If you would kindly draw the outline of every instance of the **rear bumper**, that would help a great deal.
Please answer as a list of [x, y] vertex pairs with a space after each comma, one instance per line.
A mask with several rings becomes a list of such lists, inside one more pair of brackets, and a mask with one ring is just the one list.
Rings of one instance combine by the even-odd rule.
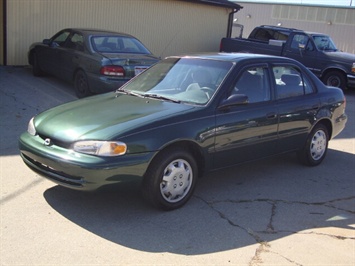
[[129, 78], [117, 78], [113, 77], [103, 76], [92, 75], [88, 74], [88, 76], [90, 87], [91, 92], [96, 93], [103, 93], [117, 90], [119, 88], [131, 79]]
[[333, 132], [332, 137], [333, 138], [339, 134], [341, 132], [342, 132], [345, 127], [346, 124], [348, 119], [347, 115], [344, 113], [335, 120], [335, 124], [333, 128]]

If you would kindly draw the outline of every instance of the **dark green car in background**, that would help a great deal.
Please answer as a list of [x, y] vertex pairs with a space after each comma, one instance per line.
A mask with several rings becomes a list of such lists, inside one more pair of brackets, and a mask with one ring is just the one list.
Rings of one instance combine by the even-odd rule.
[[135, 76], [160, 60], [157, 56], [153, 55], [138, 39], [133, 36], [128, 34], [104, 30], [77, 28], [67, 28], [60, 31], [50, 38], [31, 45], [28, 52], [28, 62], [32, 67], [34, 76], [41, 76], [44, 74], [50, 74], [68, 82], [72, 82], [74, 86], [75, 92], [78, 98], [82, 98], [94, 94], [103, 93], [115, 90]]
[[206, 172], [232, 166], [237, 164], [283, 153], [295, 151], [302, 163], [312, 166], [320, 164], [325, 157], [329, 140], [339, 134], [345, 126], [347, 119], [345, 112], [346, 101], [341, 89], [324, 86], [306, 67], [291, 59], [263, 55], [241, 54], [221, 54], [217, 53], [166, 58], [134, 78], [115, 92], [89, 97], [59, 106], [37, 115], [29, 122], [28, 131], [21, 135], [19, 143], [22, 158], [29, 167], [43, 176], [63, 186], [80, 190], [90, 190], [139, 178], [142, 182], [143, 194], [154, 206], [167, 210], [179, 208], [186, 203], [192, 194], [198, 178]]

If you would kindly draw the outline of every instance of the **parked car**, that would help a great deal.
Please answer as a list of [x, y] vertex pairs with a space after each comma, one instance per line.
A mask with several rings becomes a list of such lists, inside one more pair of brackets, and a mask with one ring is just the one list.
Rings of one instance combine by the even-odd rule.
[[51, 39], [45, 39], [40, 43], [35, 43], [30, 46], [28, 54], [28, 62], [33, 68], [33, 75], [40, 76], [44, 73], [48, 73], [57, 77], [74, 83], [76, 95], [80, 98], [88, 96], [94, 93], [101, 93], [115, 90], [121, 86], [133, 77], [157, 62], [159, 58], [155, 56], [137, 39], [131, 35], [109, 31], [90, 29], [64, 29], [56, 33]]
[[204, 54], [178, 57], [168, 57], [134, 78], [115, 92], [103, 94], [61, 105], [37, 115], [29, 122], [28, 129], [19, 139], [19, 148], [24, 162], [36, 172], [65, 187], [81, 190], [90, 190], [137, 179], [142, 180], [143, 195], [155, 206], [169, 210], [181, 207], [191, 197], [197, 181], [205, 172], [219, 169], [287, 152], [297, 152], [301, 163], [312, 166], [319, 165], [326, 156], [328, 141], [338, 135], [344, 128], [347, 120], [345, 110], [346, 100], [342, 91], [338, 88], [325, 86], [319, 79], [300, 63], [291, 59], [273, 56], [246, 54]]

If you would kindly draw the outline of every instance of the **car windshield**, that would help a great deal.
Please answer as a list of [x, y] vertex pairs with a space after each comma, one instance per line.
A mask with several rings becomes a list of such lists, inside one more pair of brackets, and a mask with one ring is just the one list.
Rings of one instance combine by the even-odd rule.
[[131, 37], [121, 36], [94, 36], [90, 39], [94, 50], [98, 52], [111, 53], [129, 53], [146, 54], [150, 54], [150, 52], [141, 42], [136, 39]]
[[337, 47], [336, 46], [330, 37], [325, 35], [314, 35], [313, 38], [314, 41], [318, 49], [318, 50], [325, 51], [337, 51]]
[[204, 105], [211, 99], [226, 76], [233, 66], [232, 62], [213, 60], [190, 58], [169, 58], [161, 61], [147, 70], [140, 74], [130, 82], [118, 90], [118, 92], [138, 95], [142, 97], [151, 97], [163, 100], [170, 100], [176, 102], [182, 102], [190, 104]]

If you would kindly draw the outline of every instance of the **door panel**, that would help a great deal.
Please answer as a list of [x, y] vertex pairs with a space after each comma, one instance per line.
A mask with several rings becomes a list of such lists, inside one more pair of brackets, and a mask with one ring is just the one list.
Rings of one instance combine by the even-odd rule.
[[242, 162], [256, 159], [277, 153], [277, 132], [278, 124], [277, 107], [274, 101], [271, 100], [271, 94], [268, 70], [266, 66], [246, 67], [237, 79], [231, 91], [230, 95], [244, 95], [248, 97], [249, 102], [235, 106], [223, 111], [219, 111], [216, 117], [215, 159], [215, 168], [227, 167]]
[[319, 100], [317, 101], [318, 96], [315, 92], [314, 87], [305, 74], [300, 71], [296, 66], [274, 66], [273, 71], [275, 79], [276, 93], [279, 118], [279, 124], [278, 133], [279, 139], [278, 152], [285, 152], [291, 150], [299, 149], [303, 146], [311, 127], [315, 120], [315, 116], [320, 106]]

